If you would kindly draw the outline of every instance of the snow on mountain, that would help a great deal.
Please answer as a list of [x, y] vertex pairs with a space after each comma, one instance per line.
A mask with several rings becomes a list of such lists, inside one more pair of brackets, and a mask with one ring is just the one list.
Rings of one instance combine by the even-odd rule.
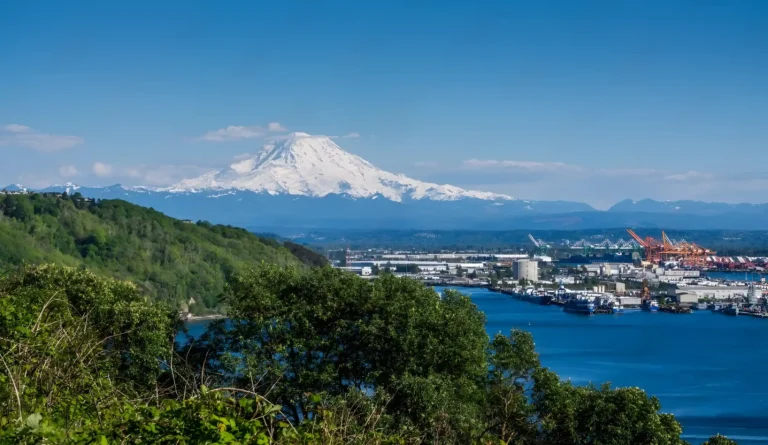
[[390, 200], [400, 202], [407, 198], [416, 200], [425, 199], [440, 201], [452, 201], [468, 198], [487, 200], [514, 200], [510, 196], [486, 192], [465, 190], [459, 187], [424, 182], [381, 170], [365, 160], [344, 150], [329, 137], [298, 132], [290, 134], [284, 139], [266, 144], [260, 153], [232, 164], [228, 168], [207, 173], [196, 178], [184, 180], [165, 190], [172, 192], [196, 192], [206, 190], [224, 190], [233, 189], [267, 193], [271, 195], [297, 195], [315, 197], [322, 197], [332, 194], [341, 194], [357, 198], [374, 198], [380, 195]]

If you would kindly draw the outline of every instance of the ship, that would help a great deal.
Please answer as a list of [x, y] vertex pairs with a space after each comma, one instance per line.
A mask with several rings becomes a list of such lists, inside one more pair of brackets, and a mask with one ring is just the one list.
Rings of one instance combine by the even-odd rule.
[[657, 312], [659, 309], [659, 305], [657, 301], [649, 299], [642, 302], [642, 308], [644, 311]]
[[624, 309], [622, 305], [621, 304], [617, 304], [612, 306], [612, 312], [615, 314], [622, 314], [624, 313]]
[[547, 298], [546, 293], [542, 290], [538, 291], [532, 286], [527, 286], [527, 287], [518, 291], [513, 294], [514, 297], [522, 300], [536, 304], [546, 305], [551, 303], [551, 298]]
[[595, 312], [595, 305], [592, 300], [592, 299], [580, 297], [573, 297], [566, 302], [564, 306], [564, 310], [565, 312], [581, 314], [588, 315], [593, 315]]
[[722, 311], [723, 314], [728, 315], [738, 316], [740, 311], [738, 305], [731, 303], [733, 304], [730, 304], [725, 308]]

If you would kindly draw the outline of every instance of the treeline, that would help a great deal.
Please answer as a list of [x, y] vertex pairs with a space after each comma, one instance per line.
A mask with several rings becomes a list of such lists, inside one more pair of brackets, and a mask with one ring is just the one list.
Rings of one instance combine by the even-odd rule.
[[51, 263], [88, 268], [98, 274], [134, 282], [148, 295], [159, 301], [167, 302], [171, 307], [196, 313], [217, 312], [223, 310], [219, 298], [227, 278], [243, 266], [265, 262], [284, 265], [297, 264], [318, 265], [323, 263], [311, 251], [296, 245], [284, 246], [273, 240], [259, 237], [243, 229], [200, 222], [195, 223], [176, 220], [156, 211], [119, 200], [92, 200], [79, 195], [41, 194], [14, 195], [0, 193], [0, 269], [8, 269], [23, 264]]
[[[416, 282], [386, 274], [374, 282], [328, 267], [313, 269], [264, 265], [232, 275], [223, 294], [231, 319], [212, 324], [205, 336], [187, 344], [174, 344], [179, 322], [168, 305], [146, 301], [136, 285], [99, 277], [82, 269], [49, 266], [27, 267], [0, 279], [0, 420], [0, 443], [293, 444], [459, 444], [577, 445], [582, 444], [683, 444], [680, 425], [672, 415], [660, 413], [659, 401], [636, 388], [578, 387], [565, 382], [540, 364], [530, 333], [519, 331], [487, 337], [484, 317], [466, 296], [450, 291], [441, 296]], [[710, 439], [710, 444], [734, 444], [721, 437]]]

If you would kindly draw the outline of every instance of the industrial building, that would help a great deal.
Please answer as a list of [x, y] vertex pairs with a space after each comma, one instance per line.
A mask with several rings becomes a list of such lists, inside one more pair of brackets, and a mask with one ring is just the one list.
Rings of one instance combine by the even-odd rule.
[[[691, 294], [696, 296], [696, 301], [700, 298], [706, 298], [718, 300], [723, 300], [740, 296], [745, 297], [747, 294], [749, 289], [745, 286], [687, 286], [676, 289], [673, 298], [677, 301], [678, 295], [687, 294]], [[693, 298], [691, 297], [682, 297], [685, 298]]]
[[350, 266], [346, 267], [339, 267], [339, 269], [345, 270], [356, 274], [362, 276], [371, 276], [372, 274], [372, 268], [367, 266]]
[[517, 280], [524, 279], [529, 282], [535, 282], [539, 281], [538, 262], [534, 260], [526, 259], [522, 259], [514, 262], [513, 265], [513, 277]]
[[641, 304], [641, 299], [640, 297], [630, 296], [621, 296], [617, 297], [617, 299], [620, 304], [624, 306], [640, 306]]
[[698, 303], [700, 296], [694, 292], [688, 292], [684, 290], [678, 290], [671, 297], [673, 301], [679, 304], [694, 304]]
[[447, 272], [449, 269], [449, 263], [436, 261], [430, 261], [386, 260], [372, 260], [368, 261], [351, 261], [351, 267], [371, 267], [376, 266], [382, 269], [389, 267], [393, 269], [400, 266], [416, 265], [422, 272], [438, 272], [443, 271]]

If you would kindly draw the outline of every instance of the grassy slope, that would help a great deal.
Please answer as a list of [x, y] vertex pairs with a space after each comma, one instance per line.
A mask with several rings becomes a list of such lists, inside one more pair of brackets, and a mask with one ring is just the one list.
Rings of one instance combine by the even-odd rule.
[[192, 224], [173, 219], [153, 210], [118, 200], [110, 200], [93, 203], [72, 199], [37, 195], [11, 196], [0, 195], [0, 267], [6, 268], [23, 263], [54, 263], [72, 266], [84, 265], [98, 274], [134, 281], [146, 290], [149, 295], [181, 308], [192, 297], [196, 302], [189, 309], [200, 313], [218, 309], [217, 297], [223, 289], [225, 278], [236, 269], [263, 261], [280, 264], [298, 264], [296, 257], [274, 240], [260, 238], [242, 229], [213, 225], [203, 222]]

